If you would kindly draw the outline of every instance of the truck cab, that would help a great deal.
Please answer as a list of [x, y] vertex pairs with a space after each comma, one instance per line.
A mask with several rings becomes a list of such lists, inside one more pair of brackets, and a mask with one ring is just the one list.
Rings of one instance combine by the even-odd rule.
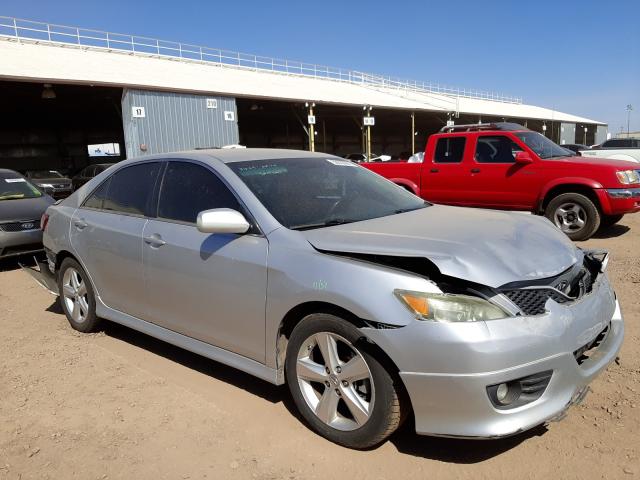
[[437, 203], [464, 206], [527, 211], [546, 216], [574, 240], [588, 239], [601, 225], [610, 225], [620, 220], [624, 214], [640, 211], [640, 171], [637, 164], [619, 160], [581, 157], [573, 155], [544, 136], [517, 124], [503, 123], [449, 126], [428, 138], [423, 163], [409, 164], [365, 165], [371, 169], [427, 200]]

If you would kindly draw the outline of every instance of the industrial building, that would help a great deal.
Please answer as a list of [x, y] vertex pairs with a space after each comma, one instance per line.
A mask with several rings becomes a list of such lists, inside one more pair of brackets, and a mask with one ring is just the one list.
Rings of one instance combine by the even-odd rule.
[[120, 159], [162, 152], [240, 144], [252, 147], [313, 149], [341, 155], [365, 151], [367, 129], [371, 135], [371, 151], [380, 154], [400, 155], [422, 150], [428, 136], [449, 122], [470, 123], [505, 120], [521, 123], [552, 138], [556, 143], [600, 143], [608, 137], [606, 123], [523, 103], [521, 98], [404, 80], [353, 71], [135, 36], [0, 17], [0, 102], [3, 114], [0, 118], [0, 166], [20, 170], [48, 168], [75, 171], [89, 164]]

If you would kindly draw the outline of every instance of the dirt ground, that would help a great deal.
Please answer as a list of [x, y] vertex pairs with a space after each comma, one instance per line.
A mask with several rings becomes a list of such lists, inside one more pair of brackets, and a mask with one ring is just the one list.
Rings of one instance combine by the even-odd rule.
[[363, 452], [341, 448], [312, 433], [295, 415], [286, 387], [276, 387], [242, 373], [119, 326], [107, 323], [102, 333], [87, 335], [72, 331], [54, 298], [38, 286], [12, 262], [0, 262], [0, 479], [165, 479], [242, 478], [275, 479], [338, 478], [387, 479], [433, 478], [444, 479], [514, 478], [611, 479], [640, 477], [640, 213], [586, 242], [586, 246], [607, 248], [613, 253], [609, 269], [626, 317], [626, 336], [619, 364], [614, 364], [592, 384], [592, 391], [582, 405], [573, 408], [565, 420], [508, 439], [491, 441], [467, 441], [419, 437], [408, 424], [381, 447]]

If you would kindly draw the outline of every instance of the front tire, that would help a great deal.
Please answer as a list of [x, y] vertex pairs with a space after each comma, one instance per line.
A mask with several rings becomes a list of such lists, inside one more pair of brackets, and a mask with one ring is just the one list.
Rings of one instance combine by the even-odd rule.
[[584, 195], [572, 192], [561, 194], [555, 197], [550, 201], [545, 210], [545, 216], [566, 234], [570, 239], [578, 241], [589, 239], [596, 232], [600, 225], [601, 219], [600, 213], [597, 207], [591, 199]]
[[72, 328], [83, 333], [87, 333], [96, 331], [101, 321], [96, 315], [95, 309], [96, 305], [94, 291], [87, 274], [80, 264], [75, 260], [71, 258], [66, 258], [61, 265], [58, 276], [59, 301], [66, 316]]
[[398, 394], [399, 389], [390, 374], [371, 353], [363, 336], [355, 326], [334, 315], [317, 313], [306, 316], [294, 329], [289, 340], [285, 364], [286, 379], [294, 401], [299, 411], [313, 430], [333, 442], [350, 448], [361, 449], [372, 447], [382, 442], [397, 429], [401, 422], [401, 404]]

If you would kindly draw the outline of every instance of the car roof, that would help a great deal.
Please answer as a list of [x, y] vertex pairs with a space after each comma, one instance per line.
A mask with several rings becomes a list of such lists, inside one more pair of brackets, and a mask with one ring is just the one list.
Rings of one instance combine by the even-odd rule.
[[0, 178], [8, 178], [23, 177], [19, 172], [13, 170], [7, 169], [0, 169]]
[[[341, 159], [333, 155], [324, 153], [312, 152], [302, 150], [282, 149], [254, 148], [237, 148], [233, 149], [203, 149], [144, 156], [130, 159], [131, 162], [143, 160], [161, 159], [192, 158], [207, 162], [213, 160], [217, 160], [224, 163], [251, 161], [271, 160], [287, 158], [315, 158], [320, 159], [329, 157], [330, 158]], [[129, 163], [129, 161], [124, 161], [123, 163]]]

